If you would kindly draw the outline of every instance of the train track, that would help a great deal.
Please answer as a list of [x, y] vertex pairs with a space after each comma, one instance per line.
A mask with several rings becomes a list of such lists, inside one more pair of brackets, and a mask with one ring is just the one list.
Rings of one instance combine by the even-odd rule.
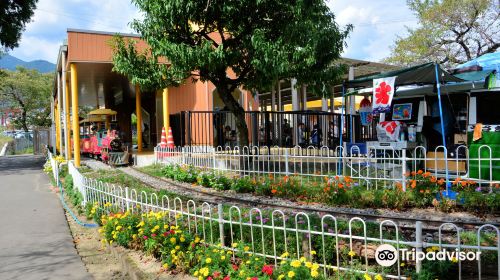
[[[121, 168], [121, 170], [139, 180], [144, 184], [154, 189], [160, 190], [162, 189], [169, 190], [179, 195], [187, 196], [195, 200], [216, 204], [219, 203], [228, 203], [241, 206], [278, 209], [290, 212], [299, 212], [318, 213], [318, 212], [348, 219], [355, 217], [360, 217], [366, 221], [375, 222], [379, 222], [385, 220], [391, 220], [398, 224], [401, 228], [414, 229], [417, 221], [423, 222], [424, 229], [430, 230], [434, 230], [444, 223], [452, 223], [463, 228], [474, 228], [488, 223], [489, 224], [499, 227], [500, 223], [496, 222], [444, 219], [431, 219], [419, 217], [405, 217], [398, 215], [384, 215], [369, 213], [364, 210], [345, 208], [347, 209], [337, 209], [296, 205], [297, 204], [290, 201], [281, 201], [284, 203], [277, 203], [262, 201], [267, 198], [261, 197], [255, 199], [255, 195], [252, 200], [242, 197], [244, 194], [236, 194], [241, 197], [227, 195], [214, 191], [208, 191], [209, 189], [196, 188], [179, 183], [172, 180], [151, 175], [133, 167]], [[152, 178], [157, 183], [162, 182], [161, 187], [150, 182]], [[127, 171], [128, 168], [134, 172]], [[168, 184], [167, 188], [164, 184]]]

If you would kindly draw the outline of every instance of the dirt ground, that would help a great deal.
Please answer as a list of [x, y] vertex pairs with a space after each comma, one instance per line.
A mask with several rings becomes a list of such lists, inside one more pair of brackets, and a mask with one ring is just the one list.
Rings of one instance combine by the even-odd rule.
[[[65, 213], [73, 237], [75, 246], [88, 272], [97, 280], [115, 280], [122, 279], [126, 280], [139, 279], [143, 280], [156, 279], [183, 280], [190, 280], [194, 278], [188, 275], [181, 274], [173, 275], [163, 269], [160, 262], [152, 257], [146, 256], [141, 252], [130, 250], [117, 246], [115, 246], [111, 249], [101, 243], [101, 239], [97, 228], [92, 228], [84, 227], [76, 223], [69, 213]], [[81, 222], [88, 222], [84, 216], [77, 215]], [[51, 189], [59, 196], [57, 189]], [[72, 212], [77, 212], [73, 208]]]

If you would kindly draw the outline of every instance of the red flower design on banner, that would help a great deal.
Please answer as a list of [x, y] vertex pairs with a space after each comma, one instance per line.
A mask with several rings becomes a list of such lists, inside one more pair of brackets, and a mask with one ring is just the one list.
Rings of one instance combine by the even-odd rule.
[[376, 93], [375, 95], [377, 104], [387, 104], [389, 101], [389, 97], [390, 97], [388, 93], [391, 92], [392, 89], [390, 85], [389, 85], [385, 82], [381, 82], [377, 88], [376, 89]]
[[395, 130], [396, 126], [397, 128], [397, 123], [395, 122], [389, 122], [385, 128], [388, 133], [393, 134], [394, 134]]

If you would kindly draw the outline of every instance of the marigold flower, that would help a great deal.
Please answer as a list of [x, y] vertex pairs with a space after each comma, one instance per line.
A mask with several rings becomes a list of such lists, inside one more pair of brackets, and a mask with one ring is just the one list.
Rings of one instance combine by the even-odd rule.
[[288, 275], [289, 278], [293, 278], [295, 276], [295, 272], [293, 271], [289, 271], [287, 275]]
[[348, 255], [351, 257], [353, 257], [357, 254], [355, 252], [351, 250], [352, 251], [349, 251]]
[[313, 278], [317, 278], [319, 275], [318, 271], [316, 270], [311, 270], [311, 277]]
[[298, 260], [293, 260], [290, 264], [291, 266], [297, 268], [301, 266], [301, 262]]
[[212, 261], [212, 259], [210, 258], [206, 258], [205, 262], [208, 264], [210, 264]]

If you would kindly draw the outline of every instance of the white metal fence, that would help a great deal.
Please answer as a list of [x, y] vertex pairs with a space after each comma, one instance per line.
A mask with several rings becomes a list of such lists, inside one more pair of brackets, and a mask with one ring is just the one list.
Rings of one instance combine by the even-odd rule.
[[[290, 252], [291, 258], [303, 256], [313, 258], [313, 249], [317, 254], [315, 261], [319, 262], [325, 274], [341, 279], [340, 272], [380, 274], [386, 279], [406, 279], [411, 271], [422, 271], [423, 261], [406, 261], [406, 265], [400, 260], [390, 268], [382, 268], [373, 261], [374, 249], [381, 244], [390, 244], [399, 250], [404, 248], [426, 253], [426, 248], [436, 247], [442, 250], [461, 252], [482, 252], [482, 257], [474, 261], [466, 261], [459, 259], [453, 264], [448, 276], [458, 279], [500, 279], [500, 232], [498, 227], [490, 224], [481, 225], [473, 229], [465, 229], [451, 223], [443, 223], [436, 229], [423, 229], [424, 221], [419, 221], [410, 229], [399, 226], [396, 220], [384, 220], [376, 224], [368, 222], [359, 216], [344, 221], [331, 215], [324, 215], [319, 213], [287, 212], [277, 209], [242, 208], [229, 204], [212, 204], [190, 200], [184, 201], [178, 197], [160, 196], [153, 192], [149, 193], [102, 182], [84, 177], [70, 161], [68, 165], [69, 173], [73, 176], [74, 184], [84, 197], [83, 203], [110, 203], [124, 211], [128, 210], [134, 213], [154, 211], [167, 211], [166, 219], [192, 233], [199, 235], [210, 245], [221, 244], [226, 247], [235, 242], [248, 243], [253, 253], [264, 257], [278, 265], [283, 253]], [[55, 178], [59, 178], [59, 168], [49, 153]]]
[[441, 146], [432, 151], [427, 151], [425, 147], [419, 146], [409, 151], [405, 149], [399, 150], [389, 147], [369, 147], [363, 151], [357, 146], [351, 146], [348, 151], [338, 147], [335, 151], [326, 147], [318, 148], [314, 147], [302, 148], [298, 146], [293, 148], [269, 147], [224, 147], [207, 149], [194, 146], [190, 147], [163, 148], [159, 146], [155, 147], [155, 162], [162, 164], [186, 164], [222, 172], [233, 172], [250, 176], [257, 176], [268, 175], [279, 176], [300, 175], [300, 180], [314, 180], [329, 175], [349, 176], [359, 184], [368, 188], [375, 188], [392, 185], [396, 182], [402, 183], [405, 190], [406, 176], [408, 172], [421, 170], [429, 173], [437, 178], [456, 178], [469, 179], [485, 185], [492, 185], [500, 183], [500, 158], [494, 157], [494, 152], [491, 147], [484, 145], [478, 148], [476, 157], [470, 156], [469, 148], [465, 146], [459, 146], [453, 151], [448, 151], [445, 147]]

